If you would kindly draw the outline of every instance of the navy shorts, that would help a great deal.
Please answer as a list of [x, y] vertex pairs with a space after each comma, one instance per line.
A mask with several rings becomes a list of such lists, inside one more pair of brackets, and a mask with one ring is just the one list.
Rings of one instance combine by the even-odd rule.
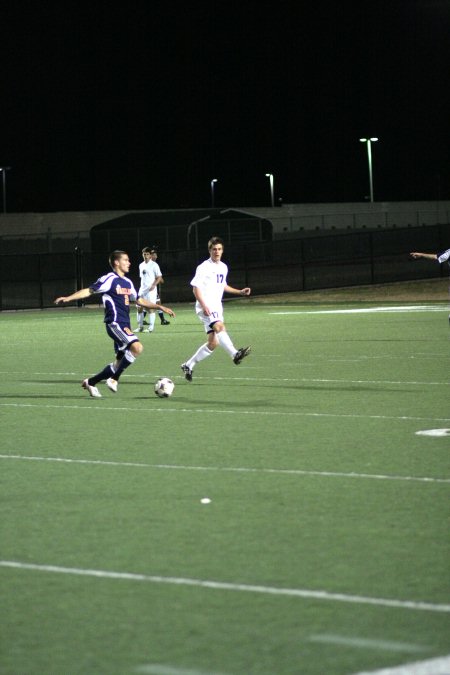
[[114, 322], [105, 324], [106, 330], [109, 336], [114, 342], [114, 348], [116, 353], [126, 351], [132, 343], [139, 341], [138, 337], [134, 334], [129, 325]]

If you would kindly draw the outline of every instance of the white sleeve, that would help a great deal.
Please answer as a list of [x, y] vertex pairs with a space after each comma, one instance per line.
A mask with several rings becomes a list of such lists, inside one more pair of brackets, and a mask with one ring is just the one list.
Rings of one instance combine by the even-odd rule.
[[442, 263], [450, 259], [450, 249], [447, 249], [447, 250], [440, 254], [437, 259], [439, 263]]

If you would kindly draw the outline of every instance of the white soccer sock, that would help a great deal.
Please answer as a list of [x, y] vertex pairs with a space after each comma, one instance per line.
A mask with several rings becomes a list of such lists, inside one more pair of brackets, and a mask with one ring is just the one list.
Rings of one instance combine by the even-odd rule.
[[210, 356], [214, 352], [207, 347], [207, 343], [202, 345], [188, 361], [186, 361], [186, 365], [192, 370], [196, 363], [201, 361]]
[[237, 351], [232, 342], [231, 339], [226, 331], [221, 331], [216, 334], [218, 342], [219, 342], [220, 346], [228, 352], [232, 358], [233, 358]]
[[142, 327], [143, 325], [143, 320], [144, 314], [142, 311], [141, 313], [137, 312], [137, 321], [139, 326]]
[[149, 330], [151, 330], [152, 331], [154, 329], [156, 313], [149, 313], [148, 317], [149, 319]]

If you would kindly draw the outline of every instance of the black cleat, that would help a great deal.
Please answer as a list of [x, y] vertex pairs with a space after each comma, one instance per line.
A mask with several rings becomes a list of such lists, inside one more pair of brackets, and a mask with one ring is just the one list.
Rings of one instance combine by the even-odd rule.
[[181, 368], [187, 381], [191, 382], [193, 378], [193, 376], [192, 371], [185, 363], [181, 365]]
[[170, 322], [164, 318], [164, 319], [161, 320], [161, 325], [170, 325]]
[[233, 358], [233, 362], [237, 365], [239, 365], [242, 360], [250, 353], [251, 349], [251, 347], [247, 346], [249, 347], [244, 347], [239, 349]]

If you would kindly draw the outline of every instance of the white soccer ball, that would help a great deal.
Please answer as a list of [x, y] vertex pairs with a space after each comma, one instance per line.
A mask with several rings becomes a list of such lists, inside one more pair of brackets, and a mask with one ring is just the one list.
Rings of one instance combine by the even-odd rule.
[[161, 377], [163, 378], [158, 379], [154, 386], [155, 394], [160, 397], [168, 397], [172, 395], [175, 387], [174, 382], [170, 378], [166, 377]]

